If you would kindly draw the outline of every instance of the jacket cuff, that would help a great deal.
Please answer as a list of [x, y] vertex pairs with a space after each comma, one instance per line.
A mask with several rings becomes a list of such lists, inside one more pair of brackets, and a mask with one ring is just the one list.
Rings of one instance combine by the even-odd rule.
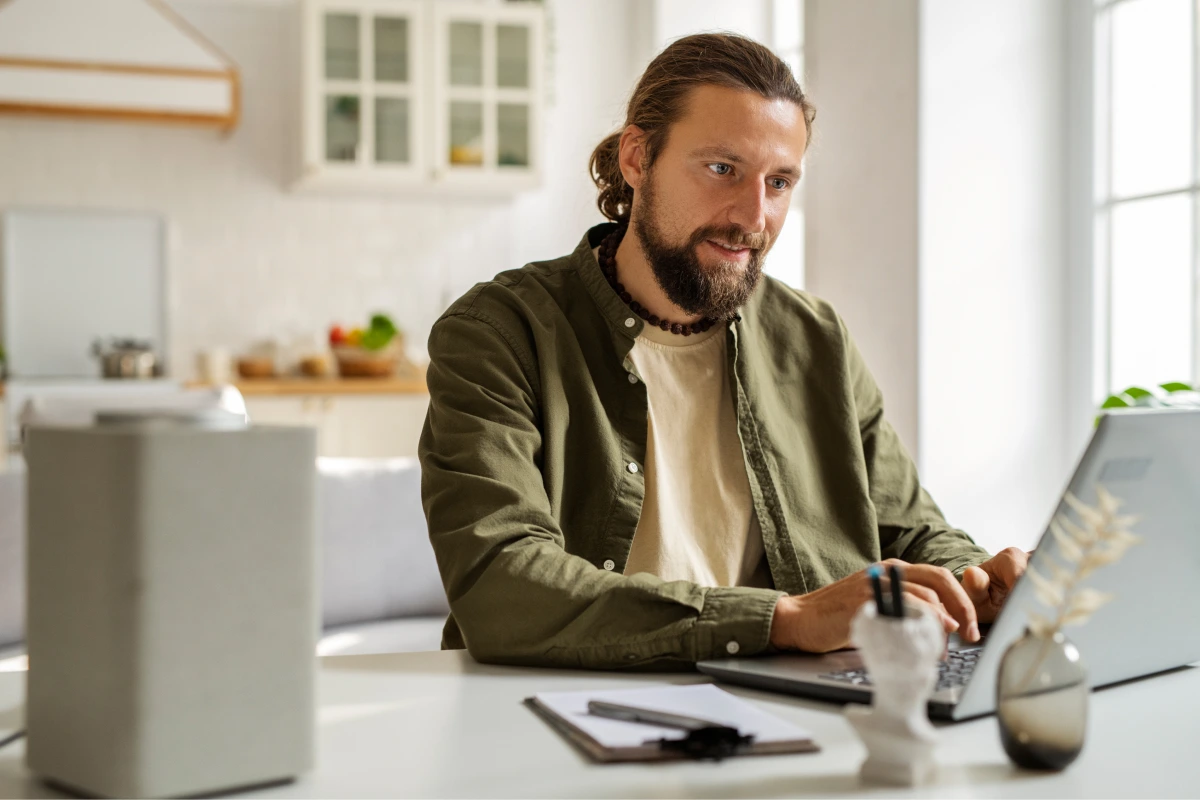
[[786, 596], [785, 592], [749, 587], [715, 587], [706, 590], [704, 603], [694, 629], [692, 660], [697, 661], [706, 659], [756, 655], [768, 650], [771, 625], [776, 605], [780, 597]]
[[992, 556], [985, 552], [981, 552], [958, 557], [943, 565], [952, 572], [955, 578], [961, 581], [966, 568], [970, 566], [978, 566], [989, 560]]

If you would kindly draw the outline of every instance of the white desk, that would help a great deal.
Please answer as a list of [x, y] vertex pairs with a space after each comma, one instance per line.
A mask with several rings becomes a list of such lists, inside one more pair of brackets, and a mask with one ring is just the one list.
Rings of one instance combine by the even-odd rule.
[[[941, 727], [938, 755], [943, 766], [938, 786], [914, 792], [862, 787], [855, 775], [864, 753], [837, 706], [731, 687], [731, 691], [811, 730], [822, 749], [821, 753], [737, 758], [720, 763], [696, 762], [620, 765], [593, 765], [520, 702], [535, 691], [620, 687], [656, 682], [693, 683], [707, 680], [698, 674], [642, 675], [504, 668], [478, 665], [459, 651], [386, 655], [328, 657], [321, 661], [318, 769], [298, 782], [251, 794], [260, 797], [767, 797], [799, 795], [973, 797], [1190, 797], [1200, 796], [1200, 670], [1194, 667], [1093, 693], [1089, 738], [1083, 754], [1065, 773], [1044, 775], [1012, 769], [1000, 746], [994, 717]], [[0, 798], [57, 796], [25, 773], [21, 743], [0, 750]], [[19, 724], [24, 675], [0, 672], [0, 737]]]

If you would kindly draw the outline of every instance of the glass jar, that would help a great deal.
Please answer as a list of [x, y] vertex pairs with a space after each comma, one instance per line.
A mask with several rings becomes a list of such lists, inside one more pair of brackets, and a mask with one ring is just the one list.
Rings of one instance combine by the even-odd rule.
[[997, 686], [997, 714], [1003, 746], [1011, 760], [1018, 766], [1029, 769], [1059, 771], [1072, 763], [1082, 750], [1086, 732], [1089, 691], [1086, 672], [1077, 649], [1060, 631], [1047, 638], [1039, 637], [1028, 630], [1006, 650], [1000, 665]]

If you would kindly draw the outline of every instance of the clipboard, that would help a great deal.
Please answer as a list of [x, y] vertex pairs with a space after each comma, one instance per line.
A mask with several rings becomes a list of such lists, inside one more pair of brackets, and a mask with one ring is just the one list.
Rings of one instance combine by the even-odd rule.
[[678, 744], [689, 737], [689, 731], [597, 716], [588, 712], [588, 702], [599, 701], [712, 720], [753, 738], [752, 742], [738, 749], [735, 755], [765, 755], [816, 752], [820, 749], [807, 731], [711, 684], [681, 686], [654, 686], [622, 690], [538, 693], [523, 702], [588, 757], [600, 763], [683, 760], [690, 757]]

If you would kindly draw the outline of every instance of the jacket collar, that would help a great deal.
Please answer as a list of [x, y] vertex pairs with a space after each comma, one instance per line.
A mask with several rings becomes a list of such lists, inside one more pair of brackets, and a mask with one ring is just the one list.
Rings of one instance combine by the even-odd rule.
[[[596, 247], [616, 228], [618, 224], [609, 222], [595, 226], [587, 231], [572, 255], [580, 276], [600, 311], [615, 332], [628, 339], [630, 344], [641, 332], [645, 324], [617, 294], [604, 275], [592, 251]], [[633, 325], [628, 324], [628, 320], [633, 320]]]

